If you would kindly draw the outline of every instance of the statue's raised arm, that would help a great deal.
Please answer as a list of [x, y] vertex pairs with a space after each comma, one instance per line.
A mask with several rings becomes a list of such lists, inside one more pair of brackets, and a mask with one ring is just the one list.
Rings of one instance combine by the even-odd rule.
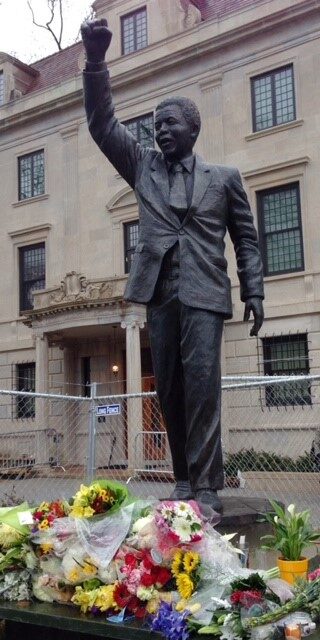
[[115, 117], [108, 69], [105, 60], [105, 55], [110, 45], [112, 34], [108, 27], [107, 19], [100, 19], [84, 22], [81, 27], [81, 32], [86, 55], [86, 67], [83, 75], [84, 81], [84, 98], [89, 130], [93, 139], [118, 172], [134, 190], [137, 174], [137, 165], [140, 159], [145, 155], [145, 151], [129, 131]]

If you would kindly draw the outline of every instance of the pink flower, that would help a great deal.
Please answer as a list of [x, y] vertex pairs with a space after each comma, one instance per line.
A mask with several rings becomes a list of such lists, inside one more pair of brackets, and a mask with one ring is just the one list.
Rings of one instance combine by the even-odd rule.
[[127, 577], [126, 584], [127, 588], [129, 592], [130, 593], [135, 595], [139, 586], [140, 586], [141, 582], [141, 571], [138, 569], [133, 569]]
[[309, 581], [313, 581], [319, 578], [320, 578], [320, 567], [318, 568], [312, 572], [308, 574], [308, 579]]

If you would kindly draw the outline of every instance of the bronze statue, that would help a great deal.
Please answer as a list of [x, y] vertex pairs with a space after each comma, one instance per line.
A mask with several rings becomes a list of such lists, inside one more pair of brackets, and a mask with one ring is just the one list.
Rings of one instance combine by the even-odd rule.
[[250, 335], [257, 335], [263, 321], [263, 281], [262, 266], [253, 219], [238, 170], [229, 167], [207, 164], [192, 152], [200, 129], [200, 116], [196, 105], [189, 99], [172, 97], [160, 103], [155, 112], [155, 136], [161, 151], [142, 147], [114, 115], [108, 70], [104, 60], [112, 35], [104, 18], [82, 24], [82, 36], [87, 58], [84, 76], [85, 105], [90, 133], [102, 151], [135, 192], [140, 214], [139, 238], [125, 292], [125, 299], [147, 305], [147, 318], [157, 391], [170, 443], [176, 485], [171, 499], [195, 499], [217, 511], [222, 511], [222, 503], [216, 491], [223, 488], [224, 477], [222, 460], [220, 419], [221, 405], [220, 349], [224, 319], [232, 317], [231, 290], [224, 253], [224, 237], [228, 229], [235, 249], [242, 300], [245, 304], [244, 321], [249, 320], [251, 311], [255, 320]]

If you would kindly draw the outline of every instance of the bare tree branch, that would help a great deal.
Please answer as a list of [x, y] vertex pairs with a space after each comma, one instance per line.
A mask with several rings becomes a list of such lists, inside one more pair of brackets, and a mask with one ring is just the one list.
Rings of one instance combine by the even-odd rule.
[[48, 7], [50, 10], [51, 16], [49, 20], [44, 24], [38, 23], [36, 20], [33, 8], [31, 4], [31, 0], [27, 0], [27, 4], [30, 10], [32, 17], [33, 24], [38, 27], [46, 30], [50, 33], [54, 40], [58, 48], [58, 50], [62, 50], [62, 45], [61, 45], [63, 29], [62, 1], [63, 0], [59, 0], [60, 20], [60, 34], [58, 39], [55, 33], [51, 27], [51, 23], [53, 22], [55, 15], [55, 10], [56, 0], [48, 0]]

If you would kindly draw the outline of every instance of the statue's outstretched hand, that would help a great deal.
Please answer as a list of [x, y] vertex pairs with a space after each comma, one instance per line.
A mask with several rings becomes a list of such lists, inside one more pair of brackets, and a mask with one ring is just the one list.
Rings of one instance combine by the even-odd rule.
[[263, 302], [261, 298], [257, 297], [250, 297], [245, 302], [244, 321], [246, 322], [249, 320], [251, 312], [252, 312], [254, 318], [254, 322], [253, 326], [250, 331], [250, 336], [257, 336], [260, 329], [263, 323], [264, 317]]
[[81, 26], [81, 32], [83, 43], [86, 51], [87, 61], [96, 63], [103, 61], [105, 57], [106, 52], [109, 48], [112, 37], [112, 33], [109, 29], [107, 20], [103, 18], [84, 22]]

